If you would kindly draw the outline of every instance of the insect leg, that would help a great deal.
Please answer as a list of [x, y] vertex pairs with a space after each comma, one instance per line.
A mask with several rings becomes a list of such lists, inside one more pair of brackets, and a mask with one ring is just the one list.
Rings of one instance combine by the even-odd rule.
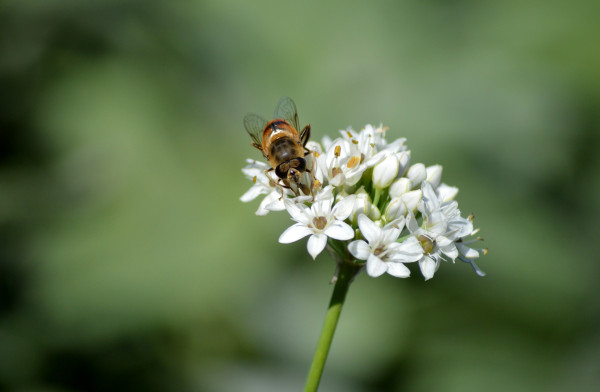
[[310, 137], [311, 132], [311, 128], [310, 124], [309, 124], [305, 126], [300, 135], [300, 137], [304, 147], [305, 147]]

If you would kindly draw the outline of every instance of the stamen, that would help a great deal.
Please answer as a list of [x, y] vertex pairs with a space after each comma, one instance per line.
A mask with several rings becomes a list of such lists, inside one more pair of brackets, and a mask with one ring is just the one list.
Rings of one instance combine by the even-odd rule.
[[386, 249], [385, 246], [381, 245], [383, 246], [381, 246], [376, 249], [375, 250], [373, 254], [376, 256], [378, 256], [383, 253]]
[[332, 170], [332, 178], [342, 173], [342, 170], [340, 168], [336, 167], [335, 166]]
[[356, 139], [351, 139], [351, 142], [356, 145], [359, 143]]
[[356, 156], [354, 156], [350, 158], [350, 159], [347, 163], [347, 167], [349, 168], [353, 168], [359, 164], [360, 160], [361, 159]]
[[341, 147], [338, 145], [337, 145], [334, 150], [334, 154], [337, 158], [338, 157], [341, 155]]
[[256, 183], [257, 179], [257, 176], [254, 176], [253, 179], [253, 183]]

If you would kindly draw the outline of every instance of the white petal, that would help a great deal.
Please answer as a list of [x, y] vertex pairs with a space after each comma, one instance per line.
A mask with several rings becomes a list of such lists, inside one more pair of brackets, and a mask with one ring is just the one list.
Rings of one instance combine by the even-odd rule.
[[407, 192], [411, 189], [411, 183], [409, 179], [404, 177], [402, 177], [393, 182], [390, 187], [389, 193], [392, 198], [395, 197], [399, 197], [403, 194]]
[[425, 279], [426, 280], [431, 279], [434, 275], [434, 274], [437, 269], [437, 264], [434, 260], [427, 256], [426, 256], [419, 260], [419, 265], [421, 272]]
[[440, 250], [449, 258], [453, 261], [458, 257], [459, 253], [453, 241], [451, 243], [445, 246], [440, 246]]
[[415, 211], [422, 197], [422, 191], [420, 190], [415, 190], [402, 194], [401, 198], [406, 207], [406, 209], [411, 211]]
[[427, 167], [426, 170], [427, 176], [426, 180], [435, 188], [438, 186], [441, 180], [442, 172], [442, 166], [440, 165], [432, 165], [434, 166]]
[[307, 243], [307, 249], [309, 253], [314, 259], [322, 252], [326, 245], [327, 241], [327, 236], [323, 234], [313, 234], [309, 239]]
[[308, 207], [302, 204], [297, 204], [293, 202], [293, 201], [289, 199], [284, 200], [286, 211], [291, 215], [292, 219], [307, 226], [310, 222], [309, 211]]
[[430, 213], [438, 209], [440, 205], [440, 203], [436, 194], [432, 187], [429, 183], [425, 182], [422, 187], [422, 199], [424, 207], [424, 213], [428, 215]]
[[416, 186], [422, 183], [426, 178], [426, 168], [423, 164], [419, 163], [412, 165], [408, 170], [406, 174], [406, 177], [411, 180], [412, 186]]
[[284, 231], [279, 238], [279, 243], [289, 243], [294, 242], [314, 232], [306, 226], [300, 223], [296, 223]]
[[456, 246], [459, 252], [467, 258], [472, 259], [478, 258], [480, 255], [478, 251], [460, 243], [456, 243]]
[[356, 258], [360, 260], [367, 260], [371, 252], [370, 248], [366, 242], [362, 240], [357, 240], [352, 242], [348, 245], [348, 249], [352, 255]]
[[388, 246], [389, 252], [387, 256], [388, 260], [392, 261], [401, 262], [414, 262], [420, 260], [423, 256], [423, 249], [419, 241], [413, 236], [412, 236], [399, 243], [393, 243]]
[[334, 239], [341, 240], [348, 240], [354, 238], [354, 231], [351, 226], [344, 222], [338, 220], [327, 226], [323, 232], [327, 236]]
[[461, 238], [467, 236], [471, 234], [473, 230], [473, 226], [472, 222], [467, 219], [461, 217], [450, 221], [448, 226], [448, 230], [454, 233], [454, 238]]
[[364, 238], [371, 244], [379, 241], [382, 236], [381, 228], [379, 227], [365, 215], [360, 214], [358, 218], [358, 224], [361, 232]]
[[398, 154], [399, 166], [399, 175], [404, 175], [410, 163], [411, 153], [410, 151], [403, 151]]
[[443, 183], [438, 186], [436, 190], [441, 201], [446, 202], [454, 199], [456, 196], [458, 192], [458, 188], [456, 187], [449, 186]]
[[372, 277], [376, 277], [380, 276], [387, 271], [388, 265], [376, 256], [372, 254], [370, 254], [367, 260], [366, 269], [368, 275]]
[[386, 208], [384, 213], [386, 220], [391, 221], [403, 216], [406, 212], [406, 208], [401, 198], [397, 197], [392, 199]]
[[399, 167], [399, 163], [398, 158], [394, 155], [389, 155], [382, 161], [375, 166], [373, 170], [373, 185], [377, 188], [382, 189], [389, 186], [396, 177], [398, 173]]
[[406, 218], [406, 225], [410, 232], [414, 234], [415, 233], [420, 229], [417, 220], [411, 211], [410, 210]]
[[356, 195], [350, 195], [343, 198], [342, 200], [338, 201], [334, 207], [332, 212], [335, 217], [340, 220], [345, 220], [352, 212], [356, 199]]
[[243, 195], [239, 199], [243, 202], [248, 202], [253, 200], [257, 197], [262, 193], [264, 193], [263, 187], [257, 184], [255, 184]]
[[388, 266], [387, 273], [393, 276], [401, 278], [405, 278], [410, 276], [410, 271], [404, 264], [400, 263], [388, 263]]
[[268, 211], [281, 211], [285, 210], [285, 205], [282, 199], [280, 199], [280, 192], [272, 192], [264, 198], [259, 207]]
[[[399, 236], [401, 231], [400, 226], [396, 227], [391, 226], [382, 230], [382, 235], [381, 242], [384, 244], [389, 244], [397, 240]], [[402, 220], [398, 220], [400, 224], [400, 222]]]

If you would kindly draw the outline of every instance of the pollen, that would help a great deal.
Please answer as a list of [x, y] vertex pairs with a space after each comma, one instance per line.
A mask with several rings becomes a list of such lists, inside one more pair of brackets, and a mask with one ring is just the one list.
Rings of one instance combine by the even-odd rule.
[[323, 216], [319, 216], [312, 219], [313, 226], [319, 230], [323, 230], [327, 224], [327, 219]]
[[347, 163], [347, 167], [349, 168], [353, 168], [357, 166], [360, 162], [360, 158], [356, 156], [354, 156], [350, 158], [350, 159]]
[[315, 158], [318, 158], [320, 155], [317, 151], [313, 151]]

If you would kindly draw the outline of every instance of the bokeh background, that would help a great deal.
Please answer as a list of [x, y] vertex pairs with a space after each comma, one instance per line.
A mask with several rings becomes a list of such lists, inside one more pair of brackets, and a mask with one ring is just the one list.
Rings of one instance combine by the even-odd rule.
[[49, 0], [0, 2], [0, 389], [15, 391], [301, 391], [330, 296], [334, 263], [324, 254], [312, 262], [302, 242], [281, 246], [276, 238], [292, 223], [286, 213], [254, 216], [258, 201], [244, 205], [238, 199], [251, 185], [240, 172], [247, 158], [260, 158], [243, 129], [242, 118], [248, 111], [270, 116], [280, 96], [291, 96], [298, 106], [301, 123], [311, 122], [315, 141], [352, 125], [356, 130], [368, 123], [388, 125], [388, 138], [406, 137], [415, 162], [444, 164], [444, 182], [458, 186], [461, 211], [474, 212], [490, 254], [479, 263], [489, 276], [479, 279], [466, 263], [443, 264], [434, 279], [425, 283], [417, 270], [410, 279], [358, 277], [349, 294], [322, 382], [322, 391], [596, 391], [600, 389], [599, 225], [600, 211], [600, 72], [598, 2], [553, 0], [373, 2], [190, 1], [186, 2]]

